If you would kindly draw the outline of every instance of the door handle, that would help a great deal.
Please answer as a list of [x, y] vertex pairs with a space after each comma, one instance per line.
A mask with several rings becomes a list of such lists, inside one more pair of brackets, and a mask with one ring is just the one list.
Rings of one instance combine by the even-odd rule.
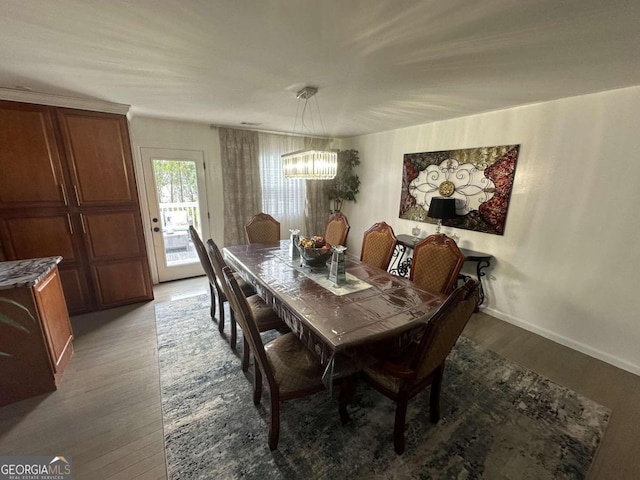
[[59, 184], [63, 198], [64, 205], [69, 205], [65, 187], [63, 184]]

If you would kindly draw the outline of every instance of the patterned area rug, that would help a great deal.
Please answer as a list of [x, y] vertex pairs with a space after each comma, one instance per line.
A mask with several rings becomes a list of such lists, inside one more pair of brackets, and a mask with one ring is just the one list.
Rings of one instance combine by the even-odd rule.
[[392, 437], [395, 404], [362, 382], [357, 382], [357, 393], [349, 408], [351, 421], [343, 427], [338, 416], [337, 393], [322, 392], [311, 397], [285, 402], [281, 409], [281, 428], [278, 449], [270, 453], [267, 444], [269, 398], [266, 386], [261, 407], [253, 406], [251, 378], [244, 375], [240, 367], [241, 342], [236, 354], [209, 318], [209, 296], [199, 296], [158, 304], [156, 310], [165, 440], [169, 479], [318, 479], [322, 478], [411, 479], [573, 479], [585, 477], [609, 418], [609, 409], [504, 359], [464, 338], [460, 339], [448, 359], [441, 401], [443, 418], [435, 425], [428, 420], [428, 390], [411, 401], [407, 415], [405, 453], [399, 457], [393, 452]]

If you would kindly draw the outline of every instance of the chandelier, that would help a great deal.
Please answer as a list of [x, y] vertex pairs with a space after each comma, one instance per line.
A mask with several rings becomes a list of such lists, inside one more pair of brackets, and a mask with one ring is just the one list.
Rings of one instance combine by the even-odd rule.
[[[296, 179], [303, 179], [326, 180], [335, 178], [337, 170], [337, 150], [320, 150], [312, 148], [308, 148], [282, 155], [284, 174], [285, 178]], [[294, 134], [296, 127], [301, 100], [305, 100], [301, 115], [301, 129], [305, 129], [309, 130], [305, 123], [305, 114], [307, 111], [309, 99], [317, 93], [318, 89], [315, 87], [305, 87], [297, 93], [298, 107], [294, 124]], [[316, 106], [321, 124], [322, 124], [318, 103], [316, 97]], [[311, 115], [311, 120], [313, 123], [313, 118]]]

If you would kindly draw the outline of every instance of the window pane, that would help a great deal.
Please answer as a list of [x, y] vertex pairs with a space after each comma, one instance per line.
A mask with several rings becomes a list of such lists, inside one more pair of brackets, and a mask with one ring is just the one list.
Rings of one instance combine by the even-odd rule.
[[273, 135], [260, 133], [259, 139], [261, 183], [262, 189], [262, 206], [263, 212], [268, 213], [281, 223], [281, 237], [287, 238], [289, 229], [295, 228], [304, 233], [305, 227], [305, 220], [306, 184], [305, 180], [295, 179], [288, 179], [284, 177], [281, 155], [304, 148], [304, 140], [300, 137], [290, 137], [279, 135]]

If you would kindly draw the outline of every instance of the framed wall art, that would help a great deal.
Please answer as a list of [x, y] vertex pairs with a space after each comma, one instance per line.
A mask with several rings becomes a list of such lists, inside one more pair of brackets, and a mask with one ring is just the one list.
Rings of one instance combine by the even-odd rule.
[[431, 219], [427, 214], [432, 197], [455, 198], [457, 218], [443, 220], [442, 225], [498, 235], [503, 235], [505, 226], [520, 145], [504, 145], [500, 146], [404, 154], [403, 173], [399, 216], [403, 219], [428, 223], [436, 223], [436, 219]]

